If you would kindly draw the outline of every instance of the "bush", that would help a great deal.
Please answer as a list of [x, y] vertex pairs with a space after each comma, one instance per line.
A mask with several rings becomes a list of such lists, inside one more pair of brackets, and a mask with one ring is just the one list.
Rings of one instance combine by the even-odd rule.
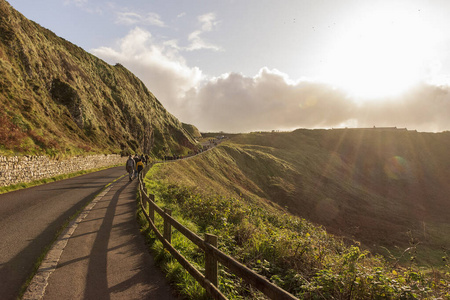
[[19, 126], [11, 122], [11, 119], [3, 113], [0, 116], [0, 144], [7, 149], [15, 150], [21, 150], [20, 147], [23, 139], [27, 136], [25, 132], [21, 130]]
[[[450, 276], [448, 271], [439, 273], [440, 279], [436, 282], [424, 272], [412, 266], [408, 270], [400, 267], [394, 268], [382, 257], [372, 255], [367, 251], [361, 250], [358, 244], [346, 246], [342, 239], [330, 235], [320, 227], [315, 226], [305, 220], [282, 213], [270, 212], [256, 205], [239, 198], [227, 198], [220, 195], [207, 195], [194, 188], [157, 181], [146, 178], [147, 185], [164, 206], [168, 206], [181, 218], [190, 220], [196, 225], [198, 233], [208, 232], [219, 236], [219, 249], [236, 258], [257, 272], [291, 293], [302, 299], [430, 299], [438, 296], [450, 298], [448, 293]], [[232, 299], [249, 299], [258, 297], [256, 292], [221, 267], [220, 276], [221, 289]], [[191, 250], [190, 259], [198, 263], [198, 253]]]

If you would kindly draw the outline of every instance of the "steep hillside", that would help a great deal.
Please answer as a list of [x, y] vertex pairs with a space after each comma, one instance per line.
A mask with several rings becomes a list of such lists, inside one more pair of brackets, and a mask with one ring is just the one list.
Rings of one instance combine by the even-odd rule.
[[182, 123], [183, 128], [187, 131], [187, 133], [191, 135], [192, 137], [197, 138], [201, 138], [202, 136], [202, 135], [198, 129], [193, 125], [184, 123]]
[[396, 255], [410, 246], [416, 246], [421, 263], [442, 264], [441, 258], [450, 243], [450, 223], [448, 219], [450, 185], [447, 180], [450, 175], [450, 158], [447, 153], [450, 146], [450, 133], [435, 134], [396, 130], [370, 130], [300, 130], [290, 133], [274, 133], [250, 134], [238, 136], [197, 158], [160, 167], [159, 178], [167, 178], [171, 181], [194, 186], [215, 193], [242, 196], [252, 202], [261, 201], [280, 207], [294, 214], [325, 226], [330, 232], [360, 241], [368, 248], [387, 255], [385, 246]]
[[60, 153], [70, 155], [88, 151], [124, 153], [144, 152], [159, 155], [170, 153], [183, 154], [196, 147], [196, 142], [175, 117], [166, 111], [162, 105], [137, 77], [121, 65], [110, 65], [26, 18], [16, 11], [4, 0], [0, 1], [0, 152], [6, 154], [14, 152], [27, 153]]

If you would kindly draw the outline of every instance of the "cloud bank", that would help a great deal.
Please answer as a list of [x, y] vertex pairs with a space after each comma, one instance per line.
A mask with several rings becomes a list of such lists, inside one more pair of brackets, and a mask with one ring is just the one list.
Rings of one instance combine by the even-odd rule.
[[161, 44], [157, 44], [153, 41], [151, 33], [138, 27], [131, 30], [127, 36], [121, 40], [118, 46], [118, 50], [108, 47], [103, 47], [91, 50], [93, 54], [103, 59], [112, 64], [120, 63], [126, 67], [141, 79], [147, 87], [164, 105], [171, 113], [177, 113], [181, 104], [182, 98], [186, 90], [198, 85], [202, 78], [202, 72], [197, 68], [192, 68], [188, 67], [184, 58], [178, 54], [178, 47], [171, 41]]
[[[422, 131], [442, 131], [450, 129], [450, 88], [446, 86], [418, 85], [400, 96], [364, 102], [360, 102], [343, 91], [324, 83], [306, 80], [294, 81], [281, 72], [264, 67], [254, 76], [232, 73], [210, 78], [206, 77], [199, 68], [189, 66], [183, 56], [183, 51], [192, 51], [200, 49], [218, 50], [221, 48], [212, 45], [202, 39], [200, 34], [213, 30], [216, 23], [214, 15], [207, 14], [198, 18], [201, 28], [188, 36], [192, 44], [185, 47], [180, 47], [175, 39], [161, 43], [154, 41], [150, 32], [138, 27], [131, 30], [127, 36], [120, 41], [116, 48], [104, 47], [91, 50], [92, 53], [111, 63], [121, 63], [137, 75], [168, 110], [182, 121], [196, 125], [202, 131], [248, 132], [258, 130], [288, 130], [298, 128], [367, 127], [395, 126]], [[124, 21], [142, 20], [129, 14]]]

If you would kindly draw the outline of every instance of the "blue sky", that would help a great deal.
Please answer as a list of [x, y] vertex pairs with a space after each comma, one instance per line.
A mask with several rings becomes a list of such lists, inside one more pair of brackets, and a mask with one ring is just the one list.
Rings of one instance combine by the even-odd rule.
[[276, 129], [391, 126], [404, 127], [421, 131], [437, 131], [450, 130], [450, 95], [448, 86], [450, 75], [450, 25], [450, 2], [434, 0], [382, 1], [348, 0], [335, 1], [331, 0], [260, 1], [252, 0], [155, 1], [137, 0], [124, 1], [110, 0], [8, 0], [12, 6], [27, 17], [111, 64], [121, 63], [139, 77], [168, 110], [182, 121], [196, 125], [202, 131], [226, 131], [241, 132]]

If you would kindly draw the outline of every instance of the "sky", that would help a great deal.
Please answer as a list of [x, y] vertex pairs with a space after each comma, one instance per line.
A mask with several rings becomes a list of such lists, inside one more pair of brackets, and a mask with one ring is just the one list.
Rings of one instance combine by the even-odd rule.
[[450, 25], [450, 1], [444, 0], [254, 0], [121, 0], [8, 0], [10, 4], [28, 18], [111, 64], [120, 63], [139, 77], [170, 113], [183, 122], [195, 125], [203, 132], [212, 131], [239, 132], [281, 130], [292, 130], [298, 128], [395, 127], [428, 132], [450, 131]]

